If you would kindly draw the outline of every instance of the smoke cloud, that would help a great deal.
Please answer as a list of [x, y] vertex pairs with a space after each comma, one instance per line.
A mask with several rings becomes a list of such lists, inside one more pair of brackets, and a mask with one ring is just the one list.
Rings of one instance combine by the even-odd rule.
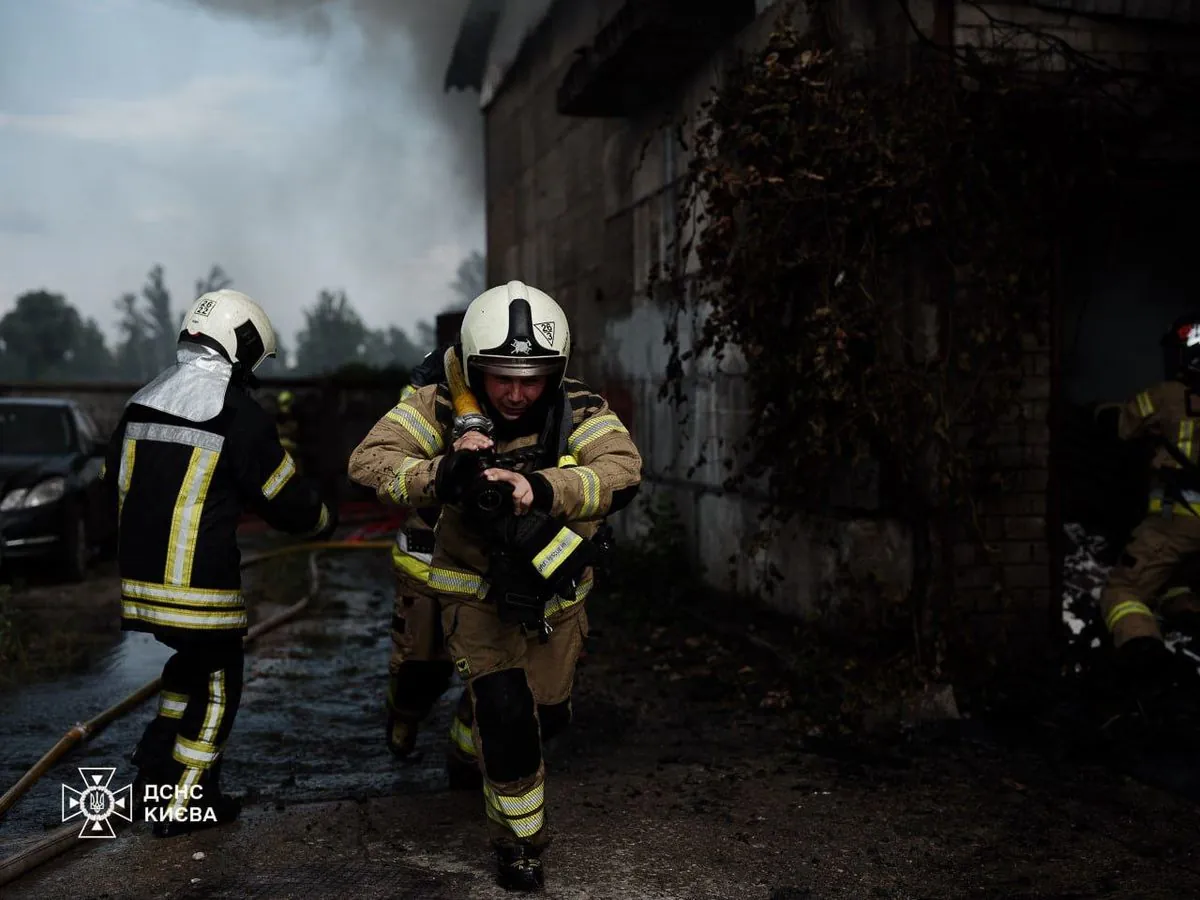
[[481, 205], [483, 180], [482, 123], [478, 95], [472, 92], [443, 92], [443, 77], [468, 0], [185, 0], [215, 15], [235, 17], [310, 37], [317, 42], [327, 42], [344, 27], [353, 26], [361, 40], [360, 87], [378, 104], [372, 112], [381, 120], [395, 115], [392, 125], [403, 131], [403, 118], [419, 114], [435, 125], [446, 141], [445, 151], [453, 155], [458, 179], [446, 188]]

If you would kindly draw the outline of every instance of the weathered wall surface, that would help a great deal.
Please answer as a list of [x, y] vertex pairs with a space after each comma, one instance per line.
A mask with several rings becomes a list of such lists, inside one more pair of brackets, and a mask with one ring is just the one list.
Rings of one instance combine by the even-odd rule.
[[[554, 97], [577, 48], [587, 46], [615, 4], [599, 1], [559, 5], [527, 46], [507, 82], [487, 110], [489, 280], [494, 283], [518, 277], [555, 294], [570, 315], [576, 337], [575, 372], [608, 393], [647, 457], [647, 489], [674, 497], [686, 521], [691, 545], [716, 586], [750, 591], [759, 586], [768, 565], [783, 571], [785, 580], [771, 602], [798, 615], [817, 615], [839, 606], [845, 577], [873, 577], [894, 592], [905, 591], [913, 578], [912, 541], [898, 523], [875, 517], [876, 493], [870, 480], [843, 487], [844, 506], [863, 511], [857, 520], [803, 518], [762, 549], [745, 550], [756, 529], [761, 501], [752, 491], [724, 493], [722, 457], [753, 424], [748, 418], [744, 381], [735, 370], [689, 369], [685, 383], [690, 415], [685, 423], [659, 395], [667, 361], [664, 310], [646, 296], [647, 274], [668, 253], [677, 202], [676, 184], [688, 160], [672, 129], [681, 120], [694, 127], [699, 106], [736, 52], [762, 45], [778, 5], [760, 1], [762, 15], [696, 72], [669, 107], [642, 119], [585, 119], [556, 115]], [[996, 435], [1007, 481], [1004, 496], [981, 510], [983, 528], [997, 552], [983, 556], [964, 535], [953, 536], [947, 552], [958, 603], [984, 649], [1015, 642], [1044, 648], [1054, 620], [1050, 485], [1053, 318], [1049, 308], [1027, 337], [1021, 417]], [[908, 4], [912, 20], [925, 34], [952, 36], [958, 44], [994, 45], [1005, 33], [992, 20], [1026, 22], [1120, 63], [1158, 48], [1181, 53], [1180, 39], [1139, 23], [1101, 21], [1066, 12], [1010, 3], [985, 6], [929, 1]], [[874, 51], [902, 68], [913, 42], [909, 16], [894, 4], [865, 0], [844, 0], [837, 9], [838, 24], [857, 47]], [[925, 344], [937, 346], [936, 317], [915, 316], [913, 327], [926, 329]]]

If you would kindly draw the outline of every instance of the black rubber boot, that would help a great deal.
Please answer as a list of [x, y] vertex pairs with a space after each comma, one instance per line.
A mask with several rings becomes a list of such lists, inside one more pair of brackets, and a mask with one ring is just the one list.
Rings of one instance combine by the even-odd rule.
[[386, 734], [386, 741], [389, 751], [397, 758], [404, 759], [410, 756], [415, 749], [418, 732], [418, 724], [389, 712], [387, 719]]
[[539, 851], [524, 845], [497, 845], [495, 849], [498, 868], [498, 885], [506, 890], [533, 893], [544, 889], [544, 870]]
[[202, 778], [203, 794], [201, 798], [189, 803], [188, 810], [194, 808], [204, 811], [199, 820], [167, 820], [154, 822], [153, 831], [154, 837], [165, 838], [176, 837], [219, 825], [228, 824], [236, 820], [240, 814], [242, 803], [241, 799], [222, 793], [220, 783], [220, 769], [222, 760], [218, 760], [208, 774], [208, 778]]

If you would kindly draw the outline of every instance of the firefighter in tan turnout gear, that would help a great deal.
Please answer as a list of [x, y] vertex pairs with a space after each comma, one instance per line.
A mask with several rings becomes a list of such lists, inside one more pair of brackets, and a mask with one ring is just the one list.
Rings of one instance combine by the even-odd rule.
[[[1152, 603], [1172, 580], [1182, 560], [1200, 552], [1200, 469], [1196, 469], [1200, 448], [1200, 398], [1193, 392], [1200, 387], [1200, 316], [1188, 316], [1177, 320], [1163, 340], [1165, 380], [1143, 391], [1115, 410], [1117, 432], [1122, 440], [1148, 438], [1154, 442], [1152, 490], [1145, 519], [1136, 528], [1117, 565], [1111, 571], [1099, 601], [1100, 610], [1122, 662], [1137, 680], [1164, 683], [1194, 674], [1165, 647]], [[1168, 591], [1163, 600], [1170, 604], [1174, 592]]]
[[333, 531], [335, 516], [321, 500], [314, 485], [297, 475], [293, 459], [281, 446], [271, 416], [250, 397], [254, 369], [276, 350], [276, 336], [264, 311], [246, 295], [229, 289], [203, 294], [185, 315], [175, 364], [131, 397], [110, 442], [103, 477], [118, 524], [123, 630], [146, 632], [176, 651], [164, 665], [158, 709], [131, 758], [139, 770], [135, 791], [157, 836], [166, 837], [235, 819], [239, 802], [220, 791], [220, 767], [241, 696], [247, 612], [240, 584], [240, 555], [235, 532], [243, 509], [252, 510], [277, 529], [299, 535], [324, 536]]
[[[440, 603], [428, 583], [435, 538], [434, 529], [440, 510], [437, 506], [413, 509], [397, 533], [392, 558], [397, 585], [392, 623], [387, 696], [387, 744], [392, 753], [401, 759], [409, 757], [415, 748], [419, 726], [449, 686], [455, 669], [445, 650]], [[478, 787], [480, 778], [469, 727], [462, 724], [470, 722], [469, 699], [464, 693], [452, 730], [447, 765], [452, 787]], [[421, 387], [445, 382], [444, 362], [445, 346], [432, 351], [411, 373], [410, 382], [401, 392], [400, 401], [405, 401]]]
[[349, 473], [355, 481], [373, 487], [381, 498], [416, 507], [441, 506], [428, 584], [440, 598], [447, 651], [467, 685], [469, 723], [456, 717], [455, 728], [469, 735], [469, 750], [478, 754], [490, 837], [497, 856], [500, 884], [509, 889], [537, 891], [544, 883], [541, 855], [546, 843], [544, 768], [540, 743], [569, 724], [574, 670], [587, 629], [584, 601], [592, 586], [592, 568], [606, 549], [604, 517], [628, 505], [641, 481], [641, 458], [626, 429], [603, 398], [578, 381], [564, 377], [570, 350], [570, 334], [564, 312], [548, 295], [517, 280], [481, 293], [464, 313], [459, 345], [445, 355], [447, 383], [421, 387], [379, 421], [351, 456]]

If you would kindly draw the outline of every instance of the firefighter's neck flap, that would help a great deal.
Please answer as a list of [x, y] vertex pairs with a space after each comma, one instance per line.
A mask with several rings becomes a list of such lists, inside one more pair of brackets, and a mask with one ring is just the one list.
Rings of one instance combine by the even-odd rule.
[[176, 362], [133, 396], [129, 402], [147, 407], [194, 422], [201, 422], [213, 419], [222, 411], [233, 368], [231, 363], [214, 350], [205, 346], [183, 341], [177, 349]]

